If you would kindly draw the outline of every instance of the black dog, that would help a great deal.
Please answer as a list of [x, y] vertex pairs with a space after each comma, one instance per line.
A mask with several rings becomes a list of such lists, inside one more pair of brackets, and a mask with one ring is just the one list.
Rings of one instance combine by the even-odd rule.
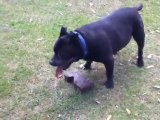
[[78, 61], [79, 59], [83, 59], [87, 61], [85, 65], [85, 69], [90, 69], [92, 61], [100, 62], [104, 64], [107, 72], [106, 71], [107, 80], [104, 85], [108, 88], [113, 88], [114, 86], [113, 79], [113, 75], [114, 63], [113, 54], [115, 54], [124, 47], [128, 44], [132, 36], [136, 42], [138, 46], [138, 54], [137, 65], [138, 67], [142, 67], [144, 66], [143, 57], [144, 37], [145, 39], [144, 26], [141, 17], [138, 12], [139, 11], [144, 7], [141, 3], [139, 6], [135, 7], [128, 7], [122, 8], [114, 12], [110, 15], [98, 21], [88, 24], [76, 29], [72, 32], [67, 32], [67, 28], [62, 27], [60, 33], [60, 35], [54, 46], [54, 51], [55, 53], [53, 57], [49, 63], [53, 66], [57, 66], [57, 74], [60, 70], [64, 70], [68, 68], [72, 63]]

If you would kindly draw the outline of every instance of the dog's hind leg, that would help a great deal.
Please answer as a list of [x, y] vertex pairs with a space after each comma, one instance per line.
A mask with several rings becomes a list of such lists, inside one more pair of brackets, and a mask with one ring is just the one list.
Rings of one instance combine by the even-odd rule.
[[140, 26], [139, 24], [133, 32], [133, 37], [136, 42], [138, 46], [138, 53], [137, 66], [139, 67], [143, 67], [144, 66], [143, 55], [143, 50], [144, 46], [145, 38], [144, 28], [142, 24]]
[[90, 70], [91, 68], [92, 61], [87, 61], [84, 65], [84, 69], [86, 70]]

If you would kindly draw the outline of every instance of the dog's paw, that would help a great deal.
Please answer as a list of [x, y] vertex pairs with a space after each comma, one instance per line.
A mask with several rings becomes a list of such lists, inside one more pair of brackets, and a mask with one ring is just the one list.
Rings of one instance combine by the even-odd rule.
[[137, 66], [140, 68], [144, 66], [144, 61], [142, 60], [137, 60]]
[[107, 82], [107, 80], [104, 84], [106, 88], [110, 89], [114, 88], [114, 86], [113, 82]]

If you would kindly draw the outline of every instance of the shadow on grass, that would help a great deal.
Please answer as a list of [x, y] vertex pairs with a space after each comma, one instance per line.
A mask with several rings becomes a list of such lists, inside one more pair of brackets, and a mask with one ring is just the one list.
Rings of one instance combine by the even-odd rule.
[[46, 111], [51, 113], [52, 112], [61, 113], [66, 112], [64, 113], [76, 110], [84, 109], [83, 108], [88, 106], [91, 100], [92, 101], [94, 99], [95, 95], [95, 91], [94, 90], [83, 94], [81, 94], [73, 93], [73, 94], [66, 96], [68, 97], [63, 100], [58, 102], [53, 106], [50, 108], [48, 109], [50, 110]]

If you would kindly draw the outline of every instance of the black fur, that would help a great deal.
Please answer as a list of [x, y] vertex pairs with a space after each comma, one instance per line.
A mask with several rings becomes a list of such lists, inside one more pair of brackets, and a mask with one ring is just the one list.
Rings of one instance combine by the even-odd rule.
[[126, 46], [129, 42], [132, 36], [136, 42], [138, 46], [138, 53], [137, 66], [140, 67], [144, 66], [143, 57], [144, 37], [145, 39], [144, 26], [141, 17], [138, 12], [138, 11], [142, 9], [143, 5], [140, 5], [136, 7], [129, 7], [121, 8], [117, 10], [110, 15], [102, 19], [92, 23], [83, 26], [79, 28], [78, 28], [74, 30], [78, 32], [84, 37], [88, 50], [88, 54], [84, 59], [83, 56], [83, 52], [79, 44], [77, 35], [76, 35], [71, 32], [67, 32], [66, 28], [62, 27], [61, 30], [60, 35], [54, 46], [54, 50], [55, 54], [49, 63], [53, 66], [58, 66], [64, 68], [62, 69], [67, 69], [72, 63], [78, 61], [79, 59], [83, 59], [87, 61], [86, 66], [85, 64], [86, 69], [90, 69], [92, 61], [100, 62], [104, 64], [106, 69], [106, 73], [107, 79], [104, 85], [108, 88], [114, 88], [113, 79], [114, 63], [113, 54], [115, 54], [120, 50]]

